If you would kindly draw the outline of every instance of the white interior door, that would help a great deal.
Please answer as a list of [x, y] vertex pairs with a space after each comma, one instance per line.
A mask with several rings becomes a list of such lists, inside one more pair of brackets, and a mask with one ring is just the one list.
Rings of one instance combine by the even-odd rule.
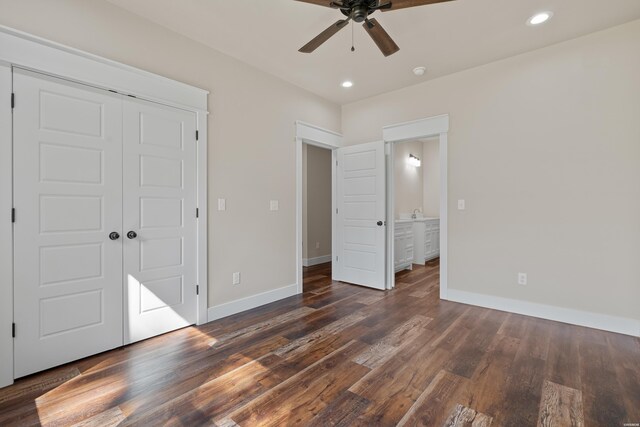
[[124, 274], [126, 314], [124, 335], [126, 344], [196, 323], [197, 314], [196, 272], [196, 118], [194, 113], [139, 100], [126, 100], [123, 107], [124, 223]]
[[15, 377], [19, 377], [122, 345], [122, 238], [110, 240], [110, 232], [121, 234], [122, 210], [122, 102], [116, 95], [17, 69], [14, 73], [14, 91], [16, 95], [14, 114], [14, 206], [16, 210], [14, 229], [14, 261]]
[[338, 149], [337, 186], [337, 206], [338, 212], [336, 217], [338, 242], [337, 249], [337, 280], [378, 289], [385, 289], [385, 268], [386, 238], [385, 221], [386, 199], [385, 154], [383, 141], [342, 148]]

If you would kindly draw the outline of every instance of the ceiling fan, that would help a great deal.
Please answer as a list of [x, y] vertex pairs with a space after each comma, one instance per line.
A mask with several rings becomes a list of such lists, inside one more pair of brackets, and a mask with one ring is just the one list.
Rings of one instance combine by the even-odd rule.
[[384, 12], [407, 8], [451, 1], [454, 0], [340, 0], [333, 1], [329, 0], [296, 0], [299, 1], [341, 10], [339, 11], [348, 18], [339, 20], [321, 33], [300, 49], [298, 50], [303, 53], [311, 53], [343, 28], [351, 21], [359, 23], [365, 22], [362, 25], [386, 58], [400, 50], [397, 45], [375, 18], [369, 18], [370, 15], [379, 10]]

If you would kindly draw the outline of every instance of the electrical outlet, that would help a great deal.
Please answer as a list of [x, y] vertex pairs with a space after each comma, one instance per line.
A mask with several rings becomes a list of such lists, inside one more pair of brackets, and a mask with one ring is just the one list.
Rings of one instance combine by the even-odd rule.
[[465, 210], [466, 208], [466, 203], [464, 199], [459, 199], [457, 203], [458, 207], [458, 210]]
[[319, 249], [320, 247], [320, 242], [316, 242], [316, 246], [315, 244], [316, 249]]
[[240, 284], [240, 272], [235, 272], [234, 271], [232, 281], [233, 279], [233, 285], [236, 285]]
[[226, 199], [222, 198], [218, 198], [218, 211], [225, 211], [226, 209]]
[[279, 201], [277, 200], [270, 200], [270, 210], [273, 211], [278, 211], [279, 209]]
[[521, 285], [527, 285], [527, 274], [525, 273], [519, 273], [518, 276], [518, 284]]

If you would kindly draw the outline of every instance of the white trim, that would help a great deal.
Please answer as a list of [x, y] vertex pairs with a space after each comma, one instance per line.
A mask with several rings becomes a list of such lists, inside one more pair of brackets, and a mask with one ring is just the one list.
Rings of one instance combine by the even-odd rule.
[[342, 135], [333, 131], [326, 129], [300, 121], [296, 121], [296, 138], [301, 139], [312, 145], [317, 145], [326, 148], [333, 149], [342, 147], [343, 143]]
[[450, 301], [484, 307], [507, 312], [519, 314], [581, 326], [597, 329], [633, 336], [640, 337], [640, 320], [620, 317], [536, 303], [452, 289], [449, 289], [448, 296]]
[[446, 114], [424, 119], [387, 126], [383, 127], [383, 136], [385, 146], [389, 146], [387, 167], [390, 172], [387, 175], [387, 222], [388, 226], [387, 243], [387, 289], [395, 287], [394, 262], [394, 232], [395, 225], [393, 208], [395, 199], [394, 190], [393, 163], [394, 153], [391, 144], [412, 140], [433, 137], [439, 137], [440, 173], [440, 298], [446, 300], [448, 296], [448, 144], [449, 116]]
[[303, 265], [304, 267], [308, 267], [317, 265], [330, 262], [332, 259], [332, 255], [326, 255], [324, 256], [317, 257], [311, 258], [303, 258]]
[[83, 51], [50, 41], [4, 26], [0, 26], [0, 59], [17, 66], [104, 89], [110, 89], [125, 94], [131, 94], [153, 101], [185, 109], [206, 111], [208, 91], [101, 57]]
[[226, 303], [211, 307], [208, 310], [208, 320], [209, 322], [226, 317], [271, 303], [297, 294], [297, 284], [287, 286], [268, 291]]
[[11, 324], [13, 320], [13, 227], [9, 215], [11, 211], [13, 198], [12, 191], [13, 174], [12, 169], [12, 115], [9, 101], [12, 88], [12, 75], [10, 67], [0, 64], [0, 116], [0, 250], [0, 388], [13, 383], [13, 369], [14, 365], [13, 342], [11, 331]]
[[[302, 144], [304, 143], [332, 150], [332, 249], [332, 253], [336, 252], [335, 243], [336, 239], [334, 226], [335, 222], [336, 193], [335, 182], [336, 171], [335, 164], [337, 158], [335, 150], [343, 145], [342, 136], [338, 133], [299, 121], [295, 121], [296, 171], [296, 270], [296, 279], [297, 293], [303, 293], [303, 261], [302, 238], [302, 200], [303, 196], [302, 181], [302, 176], [303, 172], [302, 167]], [[335, 268], [331, 270], [335, 273]]]
[[442, 133], [447, 133], [449, 130], [449, 118], [448, 114], [423, 119], [385, 126], [383, 128], [383, 138], [385, 142], [397, 142], [433, 136], [436, 136]]
[[197, 205], [199, 212], [197, 224], [197, 280], [199, 287], [197, 321], [198, 326], [208, 322], [208, 220], [208, 163], [210, 160], [208, 156], [208, 138], [207, 113], [200, 111], [197, 114], [197, 127], [199, 135], [199, 139], [197, 142]]

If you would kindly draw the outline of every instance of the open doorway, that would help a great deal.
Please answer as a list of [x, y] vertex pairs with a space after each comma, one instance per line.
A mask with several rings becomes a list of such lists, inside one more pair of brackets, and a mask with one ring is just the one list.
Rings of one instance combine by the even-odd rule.
[[440, 223], [440, 176], [439, 137], [431, 137], [392, 143], [393, 172], [394, 212], [394, 269], [396, 286], [400, 286], [404, 283], [415, 283], [417, 279], [428, 284], [426, 291], [439, 293]]
[[332, 253], [332, 153], [330, 149], [303, 143], [302, 148], [302, 236], [303, 266], [303, 291], [307, 292], [330, 286], [332, 281], [332, 271], [331, 267]]
[[[402, 189], [397, 191], [395, 172], [387, 174], [387, 216], [390, 220], [387, 229], [387, 279], [388, 289], [396, 287], [396, 271], [405, 271], [398, 274], [398, 282], [408, 275], [416, 276], [420, 274], [431, 275], [441, 299], [447, 299], [448, 277], [448, 148], [449, 116], [445, 114], [424, 119], [383, 127], [383, 134], [387, 152], [387, 170], [395, 171], [396, 167], [403, 168], [406, 174], [412, 173], [415, 181], [422, 185], [422, 206], [414, 200], [409, 199], [409, 203], [399, 200], [396, 208], [396, 198], [403, 197]], [[422, 157], [411, 152], [412, 148], [418, 154], [422, 149]], [[416, 266], [422, 270], [416, 272]]]

